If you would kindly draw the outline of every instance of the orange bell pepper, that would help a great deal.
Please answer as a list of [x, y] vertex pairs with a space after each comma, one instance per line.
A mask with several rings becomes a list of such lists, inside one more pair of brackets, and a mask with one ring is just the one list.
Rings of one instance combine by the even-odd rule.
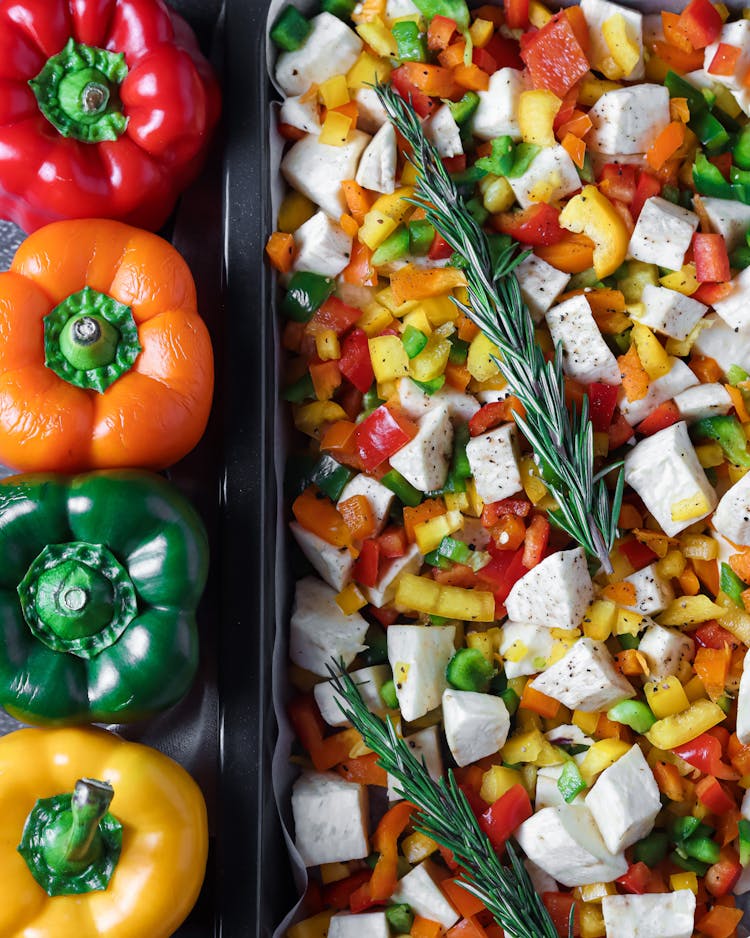
[[418, 89], [429, 96], [435, 96], [443, 98], [451, 98], [461, 93], [461, 89], [457, 85], [452, 70], [442, 67], [419, 62], [404, 62], [401, 68], [406, 79]]
[[377, 753], [368, 753], [355, 758], [350, 758], [338, 765], [336, 769], [339, 775], [347, 781], [361, 784], [387, 787], [387, 772], [379, 765]]
[[339, 503], [337, 507], [354, 539], [361, 540], [371, 537], [375, 533], [376, 521], [371, 504], [367, 497], [363, 495], [356, 495]]
[[636, 590], [633, 583], [623, 581], [605, 586], [602, 591], [603, 598], [624, 606], [634, 606], [636, 599]]
[[399, 305], [413, 299], [422, 299], [444, 295], [454, 288], [466, 285], [466, 278], [463, 272], [455, 268], [450, 267], [440, 268], [419, 268], [413, 265], [408, 265], [391, 275], [390, 284], [394, 300]]
[[435, 517], [446, 514], [447, 509], [442, 499], [437, 498], [435, 499], [427, 499], [417, 506], [413, 508], [409, 507], [404, 507], [404, 527], [408, 541], [413, 544], [415, 540], [415, 529], [417, 525], [425, 522]]
[[474, 91], [486, 91], [489, 86], [489, 74], [473, 64], [467, 65], [460, 65], [454, 68], [453, 73], [456, 82], [462, 88]]
[[110, 220], [76, 220], [53, 223], [35, 232], [20, 245], [9, 271], [0, 276], [0, 462], [22, 471], [73, 471], [124, 466], [162, 469], [176, 462], [194, 447], [204, 432], [211, 404], [213, 384], [213, 359], [209, 335], [197, 311], [195, 284], [186, 263], [172, 246], [156, 235]]
[[580, 234], [566, 233], [560, 241], [552, 245], [535, 246], [534, 253], [557, 269], [571, 274], [583, 272], [593, 266], [593, 258], [594, 244], [588, 236]]
[[702, 647], [697, 650], [693, 666], [696, 673], [703, 683], [711, 699], [715, 700], [721, 697], [724, 693], [728, 675], [732, 652], [730, 648], [726, 645], [721, 649]]
[[646, 160], [653, 169], [659, 170], [664, 164], [683, 145], [685, 138], [685, 125], [677, 121], [671, 121], [657, 137], [646, 153]]
[[277, 231], [272, 233], [266, 245], [266, 252], [272, 265], [277, 270], [282, 273], [286, 273], [291, 270], [295, 254], [294, 237], [290, 234]]
[[626, 354], [619, 356], [617, 360], [621, 371], [623, 387], [628, 401], [632, 402], [643, 399], [648, 392], [649, 378], [640, 360], [636, 346], [633, 343]]
[[442, 930], [440, 923], [425, 918], [419, 915], [416, 915], [410, 931], [411, 938], [439, 938]]
[[704, 916], [697, 923], [697, 929], [708, 938], [731, 938], [735, 933], [737, 926], [743, 918], [743, 910], [716, 905]]
[[653, 768], [654, 776], [658, 787], [661, 793], [667, 796], [669, 800], [676, 802], [682, 801], [685, 794], [685, 783], [675, 765], [668, 763], [658, 762]]
[[369, 882], [362, 885], [351, 897], [350, 904], [352, 911], [360, 911], [374, 904], [381, 903], [390, 898], [398, 883], [398, 838], [403, 832], [409, 822], [414, 807], [409, 801], [401, 801], [388, 810], [379, 823], [372, 838], [373, 849], [380, 854]]
[[720, 382], [723, 372], [721, 368], [713, 358], [696, 354], [693, 354], [688, 362], [689, 366], [698, 379], [703, 383], [713, 383]]
[[295, 499], [292, 508], [293, 513], [298, 523], [307, 530], [316, 535], [328, 543], [339, 548], [349, 547], [352, 542], [351, 533], [342, 516], [330, 500], [314, 486], [310, 486]]
[[525, 685], [519, 705], [521, 709], [523, 709], [534, 712], [543, 717], [553, 718], [557, 715], [560, 705], [559, 701], [552, 698], [535, 689], [531, 686], [531, 681]]

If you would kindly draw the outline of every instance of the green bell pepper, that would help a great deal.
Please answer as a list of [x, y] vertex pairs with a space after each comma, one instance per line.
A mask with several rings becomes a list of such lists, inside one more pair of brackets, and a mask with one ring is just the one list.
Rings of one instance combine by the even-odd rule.
[[454, 120], [459, 126], [465, 123], [474, 113], [478, 107], [480, 102], [479, 96], [476, 92], [468, 91], [457, 101], [448, 101], [447, 103]]
[[750, 466], [750, 452], [747, 445], [748, 442], [741, 424], [736, 417], [729, 415], [721, 415], [721, 416], [709, 417], [699, 420], [693, 425], [692, 430], [697, 437], [713, 439], [718, 442], [727, 457], [733, 464], [741, 466]]
[[388, 923], [397, 935], [408, 935], [412, 927], [414, 920], [414, 914], [411, 908], [408, 904], [403, 903], [388, 906], [385, 911], [385, 915]]
[[665, 859], [668, 849], [668, 843], [669, 839], [666, 833], [659, 831], [653, 831], [652, 833], [635, 844], [633, 854], [633, 862], [644, 862], [649, 868], [653, 868], [657, 866]]
[[408, 482], [397, 470], [392, 469], [380, 479], [382, 484], [393, 492], [403, 505], [410, 507], [415, 507], [421, 503], [424, 497], [422, 493]]
[[610, 709], [607, 714], [609, 720], [629, 726], [639, 734], [646, 734], [656, 722], [656, 718], [646, 703], [639, 701], [627, 700], [619, 703]]
[[391, 233], [378, 247], [373, 254], [371, 261], [374, 266], [378, 266], [390, 263], [400, 259], [408, 254], [410, 245], [409, 230], [404, 226], [399, 226], [396, 230]]
[[420, 219], [408, 222], [409, 242], [409, 253], [415, 256], [423, 256], [428, 254], [432, 245], [435, 235], [435, 230], [431, 223], [424, 219]]
[[308, 271], [297, 271], [292, 276], [289, 282], [286, 293], [282, 301], [281, 310], [284, 316], [298, 322], [308, 322], [317, 310], [332, 294], [336, 285], [334, 280], [328, 277]]
[[745, 369], [738, 365], [734, 364], [729, 367], [726, 373], [726, 377], [729, 384], [733, 386], [739, 385], [743, 382], [750, 380], [750, 375]]
[[446, 669], [446, 677], [449, 684], [458, 690], [480, 692], [486, 692], [495, 673], [493, 666], [487, 661], [482, 652], [475, 648], [460, 648], [450, 661]]
[[743, 580], [736, 574], [728, 564], [722, 562], [720, 565], [720, 588], [739, 608], [744, 610], [744, 604], [742, 598], [742, 594], [747, 587]]
[[202, 522], [187, 500], [167, 481], [153, 474], [134, 470], [106, 470], [76, 476], [30, 475], [12, 477], [0, 486], [0, 705], [21, 721], [43, 725], [68, 725], [85, 722], [120, 723], [147, 717], [176, 703], [190, 687], [198, 666], [198, 644], [195, 613], [206, 580], [208, 559], [207, 537]]
[[355, 0], [321, 0], [321, 10], [330, 13], [340, 19], [347, 21], [351, 16], [356, 6]]
[[427, 50], [425, 40], [421, 34], [418, 24], [412, 21], [406, 20], [394, 23], [391, 31], [397, 43], [397, 57], [400, 62], [425, 62], [427, 58]]
[[571, 804], [580, 793], [584, 791], [587, 787], [577, 765], [574, 761], [568, 761], [564, 765], [560, 776], [557, 782], [557, 787], [564, 800], [567, 804]]
[[428, 338], [425, 334], [411, 325], [408, 324], [402, 335], [402, 343], [409, 359], [415, 358], [424, 348], [427, 344]]
[[494, 175], [505, 176], [513, 170], [515, 147], [512, 138], [508, 135], [504, 135], [491, 140], [491, 152], [489, 156], [483, 157], [476, 161], [475, 165]]
[[311, 30], [311, 24], [294, 6], [288, 5], [281, 12], [270, 32], [270, 38], [281, 49], [287, 51], [294, 51], [303, 45]]
[[743, 818], [738, 822], [739, 842], [739, 849], [740, 861], [743, 866], [747, 866], [750, 861], [750, 821]]

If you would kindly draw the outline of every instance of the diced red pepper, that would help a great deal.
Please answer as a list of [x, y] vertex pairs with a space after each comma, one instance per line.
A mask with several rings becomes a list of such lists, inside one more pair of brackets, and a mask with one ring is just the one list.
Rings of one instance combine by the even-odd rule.
[[318, 308], [305, 330], [312, 334], [325, 330], [331, 330], [341, 336], [362, 317], [362, 310], [344, 303], [336, 297], [330, 297]]
[[507, 234], [524, 244], [534, 246], [558, 244], [564, 237], [565, 233], [559, 224], [559, 211], [549, 204], [541, 202], [522, 210], [493, 216], [492, 224], [503, 233]]
[[416, 113], [421, 117], [427, 117], [437, 108], [437, 102], [419, 89], [412, 83], [405, 68], [401, 66], [391, 73], [390, 81], [394, 89], [405, 101], [410, 102]]
[[558, 935], [562, 938], [568, 938], [571, 911], [575, 904], [573, 935], [580, 934], [580, 924], [578, 920], [578, 908], [572, 893], [552, 892], [542, 893], [542, 900], [551, 918]]
[[602, 168], [599, 181], [599, 189], [610, 199], [617, 199], [627, 205], [631, 204], [636, 195], [638, 170], [635, 165], [623, 163], [607, 163]]
[[493, 847], [498, 850], [504, 849], [507, 840], [521, 824], [534, 814], [527, 790], [520, 784], [516, 784], [484, 811], [478, 819], [480, 827], [487, 835]]
[[417, 427], [409, 418], [395, 409], [382, 404], [359, 424], [355, 432], [355, 438], [358, 454], [366, 471], [375, 469], [412, 439], [417, 434]]
[[565, 13], [561, 12], [557, 14], [539, 30], [527, 39], [520, 55], [529, 71], [534, 87], [547, 89], [562, 98], [571, 87], [589, 71], [589, 62]]
[[427, 37], [427, 43], [430, 50], [435, 52], [443, 50], [449, 46], [453, 37], [457, 30], [457, 25], [454, 20], [440, 15], [435, 15], [431, 20], [428, 28]]
[[644, 436], [649, 436], [678, 422], [682, 419], [678, 408], [674, 401], [670, 400], [661, 404], [638, 425], [637, 429], [640, 434]]
[[374, 378], [369, 349], [368, 337], [362, 329], [355, 328], [346, 335], [341, 344], [341, 356], [339, 360], [339, 368], [344, 377], [359, 391], [363, 393], [368, 391], [373, 382]]
[[446, 934], [446, 938], [488, 938], [487, 933], [478, 920], [472, 917], [463, 918], [455, 925], [448, 930]]
[[492, 541], [487, 549], [492, 556], [492, 560], [477, 573], [477, 579], [486, 585], [494, 594], [497, 606], [502, 605], [507, 598], [514, 584], [528, 571], [523, 562], [523, 546], [514, 552], [504, 551], [493, 549]]
[[545, 515], [536, 514], [527, 528], [522, 558], [523, 565], [528, 571], [539, 564], [544, 557], [549, 540], [550, 530], [550, 525]]
[[322, 896], [324, 906], [338, 910], [349, 910], [351, 895], [371, 878], [371, 869], [363, 869], [355, 872], [341, 880], [323, 885]]
[[498, 69], [497, 63], [492, 55], [488, 52], [486, 48], [474, 48], [472, 51], [472, 63], [489, 75], [494, 74]]
[[707, 775], [726, 780], [736, 780], [738, 776], [734, 769], [722, 762], [722, 747], [720, 741], [713, 735], [704, 733], [684, 745], [674, 748], [674, 752], [688, 763]]
[[733, 287], [731, 282], [721, 282], [711, 283], [705, 282], [700, 285], [696, 291], [692, 294], [692, 298], [708, 306], [713, 306], [717, 302], [726, 298], [732, 291]]
[[621, 412], [617, 410], [608, 431], [610, 452], [620, 447], [634, 435], [634, 431], [632, 427]]
[[443, 168], [448, 174], [453, 173], [462, 173], [466, 168], [466, 153], [459, 153], [458, 156], [445, 156], [439, 161], [443, 164]]
[[626, 873], [615, 881], [620, 885], [628, 892], [632, 894], [643, 894], [647, 892], [651, 876], [651, 872], [647, 865], [642, 862], [632, 864]]
[[726, 856], [722, 855], [721, 859], [709, 868], [705, 876], [705, 883], [707, 891], [716, 898], [727, 895], [733, 890], [738, 881], [743, 869], [734, 851], [726, 851]]
[[305, 131], [286, 123], [279, 122], [278, 127], [279, 134], [286, 140], [295, 142], [303, 139], [306, 135]]
[[715, 54], [707, 70], [709, 74], [726, 77], [730, 77], [734, 75], [737, 61], [741, 53], [741, 49], [739, 47], [725, 43], [719, 43]]
[[641, 171], [638, 180], [635, 193], [632, 201], [630, 205], [630, 211], [634, 221], [637, 221], [644, 204], [651, 197], [658, 196], [661, 192], [661, 183], [655, 177], [644, 171]]
[[506, 21], [509, 28], [514, 29], [526, 29], [529, 24], [529, 0], [504, 0], [504, 6]]
[[451, 903], [462, 916], [469, 918], [480, 914], [486, 911], [486, 907], [474, 894], [469, 892], [462, 883], [460, 879], [448, 878], [441, 882], [440, 887]]
[[394, 608], [389, 606], [381, 607], [376, 607], [370, 604], [367, 608], [368, 613], [372, 615], [382, 625], [386, 628], [395, 623], [399, 617], [399, 612]]
[[634, 538], [624, 541], [619, 545], [618, 549], [627, 559], [636, 571], [641, 569], [656, 560], [658, 556], [645, 544]]
[[517, 42], [496, 32], [484, 48], [489, 55], [491, 55], [496, 64], [497, 69], [509, 67], [519, 70], [523, 69], [523, 63], [521, 59], [519, 47]]
[[531, 509], [531, 503], [527, 498], [513, 497], [509, 497], [496, 502], [485, 504], [482, 511], [481, 520], [482, 525], [487, 528], [492, 528], [503, 517], [507, 515], [514, 515], [524, 519], [529, 513]]
[[388, 559], [403, 557], [407, 549], [407, 543], [406, 534], [404, 528], [393, 525], [387, 528], [378, 536], [377, 540], [382, 556]]
[[708, 0], [691, 0], [679, 16], [678, 27], [689, 39], [694, 49], [703, 49], [717, 40], [723, 27], [723, 21], [716, 7]]
[[377, 541], [372, 538], [364, 541], [359, 555], [352, 569], [352, 575], [354, 580], [361, 585], [372, 588], [377, 584], [379, 573], [380, 547]]
[[709, 620], [698, 627], [691, 635], [698, 646], [719, 649], [726, 647], [733, 649], [739, 647], [739, 640], [730, 632], [719, 624], [716, 620]]
[[710, 163], [718, 168], [725, 180], [730, 182], [730, 174], [733, 161], [733, 157], [731, 152], [727, 152], [708, 157]]
[[714, 283], [727, 281], [731, 278], [730, 263], [724, 237], [717, 233], [695, 233], [693, 240], [693, 247], [696, 272], [696, 279], [701, 283], [709, 282]]
[[734, 800], [726, 791], [716, 777], [709, 775], [699, 781], [696, 787], [696, 794], [699, 800], [714, 814], [721, 814], [730, 810], [735, 806]]
[[453, 255], [453, 250], [441, 235], [436, 231], [428, 254], [429, 260], [439, 260], [448, 259]]
[[478, 436], [495, 427], [507, 421], [507, 409], [505, 401], [496, 401], [484, 405], [469, 419], [469, 432], [472, 437]]
[[589, 413], [594, 432], [607, 433], [611, 425], [618, 396], [618, 387], [593, 381], [588, 387], [587, 391], [589, 402]]

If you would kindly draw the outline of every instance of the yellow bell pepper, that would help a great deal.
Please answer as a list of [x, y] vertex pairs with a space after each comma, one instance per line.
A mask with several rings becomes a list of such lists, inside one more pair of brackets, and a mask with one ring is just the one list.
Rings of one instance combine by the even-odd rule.
[[641, 51], [638, 43], [630, 33], [628, 26], [622, 14], [618, 13], [608, 18], [602, 25], [602, 34], [611, 56], [613, 68], [607, 67], [609, 63], [601, 63], [604, 74], [612, 80], [629, 76], [640, 61]]
[[381, 82], [387, 82], [392, 71], [392, 67], [389, 61], [367, 52], [362, 52], [347, 74], [347, 83], [350, 89], [357, 90]]
[[586, 637], [596, 640], [605, 641], [609, 638], [617, 624], [618, 614], [617, 606], [609, 600], [596, 600], [591, 604], [583, 618], [583, 632]]
[[336, 910], [330, 909], [303, 920], [291, 926], [287, 931], [286, 938], [327, 938], [331, 920]]
[[699, 281], [697, 280], [695, 264], [692, 262], [683, 266], [680, 271], [672, 272], [661, 277], [659, 281], [661, 285], [680, 293], [684, 295], [691, 295], [697, 290], [700, 285]]
[[692, 872], [681, 872], [670, 876], [670, 885], [673, 891], [685, 890], [688, 889], [697, 895], [698, 890], [698, 883], [696, 873]]
[[489, 592], [442, 585], [427, 577], [405, 574], [398, 581], [396, 597], [396, 604], [403, 608], [458, 620], [492, 622], [495, 617], [495, 606], [494, 595]]
[[581, 938], [604, 938], [606, 935], [606, 929], [601, 904], [582, 903], [579, 907], [578, 911], [580, 923], [580, 930]]
[[580, 194], [571, 199], [560, 214], [559, 221], [560, 226], [575, 233], [584, 234], [593, 240], [595, 246], [593, 256], [595, 273], [600, 280], [615, 272], [626, 258], [629, 242], [629, 233], [624, 222], [610, 201], [594, 186], [586, 185]]
[[479, 187], [485, 209], [492, 214], [508, 211], [515, 202], [515, 195], [506, 177], [489, 174], [479, 181]]
[[[134, 938], [167, 938], [175, 933], [194, 905], [204, 879], [208, 842], [206, 807], [198, 786], [181, 767], [161, 753], [95, 728], [23, 729], [0, 738], [0, 813], [3, 829], [0, 851], [0, 878], [4, 899], [0, 904], [0, 934], [6, 938]], [[24, 856], [17, 850], [28, 822], [28, 831], [46, 837], [45, 859], [40, 859], [38, 842], [24, 842]], [[48, 813], [53, 810], [67, 834], [56, 837], [46, 814], [34, 810], [41, 798]], [[32, 866], [48, 888], [60, 890], [52, 899], [31, 873]], [[75, 814], [77, 837], [70, 832], [71, 814]], [[70, 809], [74, 788], [78, 803]], [[117, 849], [118, 830], [122, 849]]]
[[519, 97], [518, 110], [518, 118], [521, 135], [524, 142], [544, 146], [554, 146], [556, 142], [553, 126], [554, 121], [562, 103], [561, 99], [549, 90], [543, 89], [523, 91]]
[[726, 612], [725, 608], [711, 601], [707, 596], [701, 594], [694, 596], [683, 596], [673, 600], [659, 616], [657, 620], [659, 624], [667, 626], [675, 626], [696, 625], [714, 619], [723, 618]]
[[706, 699], [696, 700], [688, 709], [681, 712], [657, 721], [646, 734], [649, 741], [659, 749], [668, 750], [684, 744], [688, 742], [722, 722], [725, 718], [725, 714], [718, 705]]
[[676, 676], [669, 676], [657, 681], [647, 683], [644, 689], [647, 701], [657, 719], [662, 719], [680, 713], [689, 708], [689, 701], [683, 686]]
[[323, 82], [319, 87], [318, 91], [324, 105], [329, 109], [334, 109], [349, 103], [350, 99], [349, 90], [347, 84], [346, 76], [342, 75], [335, 75]]
[[471, 342], [468, 352], [466, 366], [470, 374], [478, 381], [484, 381], [501, 374], [495, 360], [500, 357], [500, 350], [482, 333], [478, 333]]
[[645, 371], [652, 380], [663, 376], [671, 370], [672, 365], [664, 347], [649, 327], [637, 321], [633, 326], [632, 335], [638, 354]]
[[318, 139], [321, 144], [337, 147], [342, 146], [347, 142], [348, 136], [352, 126], [352, 119], [341, 112], [335, 111], [329, 111], [322, 126]]
[[581, 774], [587, 785], [591, 785], [595, 777], [617, 761], [631, 749], [631, 744], [615, 738], [607, 738], [594, 743], [588, 750], [580, 767]]
[[381, 382], [391, 381], [409, 375], [409, 360], [402, 341], [396, 336], [387, 335], [373, 337], [368, 340], [371, 363], [376, 381]]
[[415, 865], [425, 860], [439, 849], [439, 845], [433, 840], [426, 835], [417, 830], [403, 839], [401, 843], [401, 850], [406, 860], [413, 865]]
[[428, 382], [438, 377], [444, 373], [452, 347], [450, 342], [442, 336], [436, 333], [430, 336], [423, 350], [416, 355], [408, 365], [408, 372], [415, 381]]

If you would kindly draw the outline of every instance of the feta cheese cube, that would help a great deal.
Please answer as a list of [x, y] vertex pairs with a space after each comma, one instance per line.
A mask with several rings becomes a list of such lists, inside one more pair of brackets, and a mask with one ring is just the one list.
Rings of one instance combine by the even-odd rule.
[[669, 93], [664, 86], [653, 84], [641, 84], [605, 92], [589, 111], [592, 127], [585, 139], [588, 146], [593, 152], [625, 155], [645, 153], [670, 122], [669, 103]]
[[621, 15], [625, 21], [628, 37], [636, 43], [640, 51], [639, 60], [628, 75], [622, 76], [632, 81], [644, 78], [644, 63], [642, 29], [643, 17], [639, 12], [608, 0], [581, 0], [580, 6], [588, 26], [589, 36], [589, 47], [587, 54], [592, 67], [598, 71], [602, 71], [602, 66], [612, 58], [610, 49], [603, 37], [602, 27], [605, 22], [615, 15]]
[[545, 666], [552, 653], [554, 641], [549, 627], [506, 620], [501, 629], [500, 653], [504, 656], [503, 668], [508, 679], [526, 675], [536, 674], [544, 668], [539, 666], [543, 661]]
[[719, 502], [712, 520], [713, 526], [721, 535], [734, 544], [741, 546], [750, 546], [750, 472], [731, 486]]
[[436, 882], [436, 872], [430, 861], [425, 860], [400, 879], [390, 901], [395, 904], [402, 903], [408, 904], [416, 914], [439, 923], [443, 929], [448, 929], [458, 921], [459, 915], [445, 897]]
[[712, 228], [715, 233], [721, 234], [725, 241], [727, 249], [730, 253], [745, 242], [746, 233], [750, 230], [750, 206], [734, 200], [705, 197], [701, 196], [702, 203]]
[[712, 313], [705, 317], [705, 322], [710, 323], [710, 327], [702, 329], [695, 342], [694, 349], [697, 353], [715, 359], [725, 374], [733, 364], [750, 363], [750, 329], [744, 330], [730, 327], [715, 314]]
[[352, 914], [354, 913], [338, 913], [332, 916], [328, 929], [328, 938], [390, 938], [390, 931], [385, 911]]
[[[671, 538], [712, 512], [717, 502], [717, 496], [698, 460], [683, 420], [640, 441], [625, 457], [625, 482], [633, 488], [641, 498], [664, 532]], [[695, 516], [672, 520], [673, 507], [688, 499], [696, 499]]]
[[[436, 725], [424, 729], [405, 737], [405, 741], [418, 761], [425, 765], [431, 778], [437, 780], [443, 776], [443, 762], [438, 729]], [[399, 782], [389, 774], [387, 791], [389, 800], [401, 800], [403, 796], [396, 792], [401, 789]]]
[[[739, 741], [744, 745], [750, 744], [750, 651], [747, 652], [743, 664], [743, 671], [740, 683], [738, 697], [738, 712], [736, 730]], [[743, 801], [743, 809], [745, 806]]]
[[294, 270], [315, 272], [329, 277], [337, 277], [349, 263], [352, 247], [352, 237], [345, 232], [341, 226], [322, 211], [319, 211], [300, 226], [293, 235], [297, 252], [294, 262]]
[[287, 97], [282, 103], [279, 116], [281, 122], [301, 130], [307, 133], [319, 133], [321, 129], [319, 118], [317, 100], [315, 96], [308, 97], [302, 95]]
[[447, 743], [458, 766], [464, 766], [498, 752], [506, 742], [510, 726], [510, 717], [504, 701], [499, 697], [488, 694], [446, 689], [442, 696], [443, 722]]
[[685, 340], [696, 324], [707, 313], [707, 306], [676, 291], [664, 287], [647, 284], [644, 288], [642, 296], [645, 311], [637, 317], [638, 321], [657, 331], [681, 341]]
[[388, 122], [383, 125], [372, 138], [361, 156], [355, 179], [358, 184], [364, 188], [383, 193], [392, 193], [395, 189], [397, 154], [396, 135], [392, 124]]
[[414, 420], [418, 420], [432, 410], [442, 406], [447, 407], [452, 420], [461, 420], [467, 423], [475, 413], [480, 409], [480, 405], [473, 396], [445, 386], [431, 395], [427, 394], [410, 378], [402, 378], [398, 380], [399, 402], [406, 414]]
[[677, 675], [683, 662], [693, 657], [693, 642], [689, 637], [678, 630], [666, 628], [653, 622], [646, 629], [640, 641], [638, 650], [645, 658], [649, 667], [649, 680], [655, 680], [671, 676]]
[[523, 73], [511, 68], [501, 68], [490, 77], [488, 90], [479, 92], [479, 104], [472, 118], [472, 130], [474, 135], [481, 140], [490, 140], [501, 135], [510, 135], [514, 141], [521, 141], [520, 127], [518, 120], [518, 108], [520, 95], [524, 88]]
[[564, 290], [570, 279], [570, 274], [558, 270], [548, 263], [534, 254], [529, 254], [515, 269], [522, 296], [535, 322], [539, 323], [558, 297]]
[[295, 783], [292, 793], [292, 807], [295, 829], [295, 845], [305, 865], [309, 867], [324, 863], [343, 862], [366, 857], [369, 853], [368, 832], [368, 795], [366, 786], [347, 782], [335, 773], [305, 772]]
[[638, 401], [628, 401], [623, 391], [618, 402], [621, 411], [631, 426], [639, 423], [661, 404], [675, 397], [687, 389], [699, 384], [698, 378], [685, 362], [675, 357], [670, 357], [671, 368], [666, 374], [650, 382], [647, 394]]
[[547, 557], [515, 583], [506, 600], [507, 615], [512, 621], [542, 625], [548, 628], [573, 629], [579, 627], [584, 614], [593, 599], [594, 592], [583, 549], [579, 547], [571, 550], [555, 552]]
[[452, 451], [453, 437], [453, 429], [448, 408], [442, 405], [430, 411], [419, 421], [419, 429], [417, 435], [390, 458], [391, 467], [399, 472], [416, 488], [422, 492], [434, 491], [443, 487], [447, 478]]
[[289, 647], [290, 658], [297, 665], [320, 676], [329, 677], [328, 667], [341, 658], [347, 668], [359, 653], [366, 649], [365, 638], [369, 623], [357, 612], [347, 617], [336, 602], [334, 590], [314, 577], [305, 577], [296, 584], [294, 609], [292, 614]]
[[527, 856], [557, 881], [568, 887], [580, 886], [600, 882], [611, 882], [626, 873], [628, 865], [622, 853], [615, 855], [609, 852], [603, 841], [589, 809], [584, 805], [560, 805], [543, 809], [521, 824], [515, 834], [517, 841]]
[[385, 606], [395, 598], [398, 578], [405, 573], [417, 574], [423, 560], [416, 544], [411, 544], [403, 556], [386, 560], [381, 564], [378, 581], [374, 587], [359, 586], [361, 591], [370, 604], [378, 608]]
[[408, 723], [418, 718], [440, 705], [443, 692], [447, 687], [445, 673], [447, 665], [454, 654], [455, 626], [391, 625], [387, 631], [388, 658], [393, 672], [396, 691], [402, 716]]
[[373, 88], [363, 87], [355, 91], [354, 98], [357, 105], [358, 113], [357, 124], [358, 128], [369, 134], [375, 134], [388, 120], [388, 116]]
[[561, 199], [581, 189], [582, 184], [575, 165], [565, 149], [560, 144], [552, 147], [545, 147], [535, 156], [527, 170], [520, 176], [507, 179], [520, 205], [525, 208], [542, 201], [549, 202]]
[[338, 504], [360, 494], [365, 497], [373, 513], [376, 527], [374, 533], [379, 534], [385, 526], [394, 497], [394, 493], [375, 479], [363, 473], [359, 473], [346, 484], [340, 495]]
[[428, 120], [424, 122], [423, 128], [428, 140], [434, 144], [440, 157], [449, 158], [461, 155], [464, 151], [460, 135], [460, 130], [449, 107], [445, 105], [436, 110]]
[[478, 494], [485, 503], [491, 503], [510, 496], [520, 491], [522, 487], [520, 472], [518, 466], [518, 449], [514, 424], [508, 423], [473, 438], [466, 445], [466, 453]]
[[730, 328], [746, 331], [750, 326], [750, 268], [745, 268], [731, 280], [732, 289], [728, 296], [720, 300], [716, 300], [713, 305], [716, 313]]
[[707, 46], [704, 53], [704, 70], [707, 72], [721, 43], [736, 47], [741, 51], [730, 75], [718, 75], [710, 73], [709, 77], [714, 82], [725, 86], [734, 92], [741, 92], [744, 88], [743, 82], [750, 65], [750, 22], [743, 20], [725, 24], [717, 41]]
[[682, 889], [671, 893], [632, 895], [605, 895], [602, 900], [602, 909], [607, 935], [613, 938], [692, 938], [695, 922], [696, 897], [690, 889]]
[[626, 577], [625, 581], [631, 583], [635, 586], [636, 596], [635, 604], [629, 608], [640, 613], [645, 616], [653, 615], [663, 611], [675, 597], [671, 581], [659, 574], [657, 564], [653, 563]]
[[616, 854], [652, 832], [657, 814], [661, 811], [660, 793], [652, 771], [638, 745], [634, 745], [631, 750], [603, 771], [586, 797], [585, 802], [592, 814], [609, 851]]
[[337, 548], [295, 522], [290, 522], [290, 529], [296, 541], [307, 559], [324, 580], [337, 592], [341, 591], [351, 579], [351, 572], [354, 564], [354, 560], [347, 548]]
[[706, 384], [699, 384], [680, 393], [674, 399], [682, 418], [689, 424], [704, 418], [727, 414], [732, 406], [732, 401], [725, 387], [719, 383], [710, 383]]
[[629, 253], [633, 258], [647, 263], [651, 263], [673, 270], [681, 270], [685, 256], [699, 223], [698, 215], [655, 195], [646, 200], [630, 240]]
[[605, 644], [588, 638], [580, 638], [563, 658], [534, 679], [531, 687], [559, 701], [568, 708], [591, 712], [607, 709], [615, 703], [634, 696], [635, 692], [629, 682], [615, 669], [613, 660]]
[[[390, 668], [386, 665], [377, 665], [351, 672], [350, 676], [355, 683], [365, 704], [370, 712], [382, 715], [387, 709], [380, 695], [380, 687], [390, 679]], [[316, 685], [313, 690], [315, 700], [322, 717], [329, 726], [350, 726], [349, 722], [343, 715], [337, 701], [346, 702], [336, 693], [332, 681], [325, 681]]]
[[579, 294], [551, 308], [546, 314], [545, 318], [555, 345], [562, 344], [563, 368], [566, 374], [582, 383], [601, 382], [616, 385], [621, 384], [621, 373], [615, 357], [607, 345], [595, 322], [589, 305], [584, 295]]
[[285, 155], [281, 163], [281, 171], [289, 185], [306, 196], [337, 222], [347, 209], [341, 186], [342, 181], [354, 178], [361, 155], [371, 139], [369, 135], [355, 129], [349, 133], [346, 143], [340, 147], [320, 143], [317, 136], [309, 135], [296, 142]]
[[311, 29], [303, 45], [298, 50], [282, 52], [276, 61], [275, 74], [276, 83], [286, 95], [302, 95], [313, 83], [320, 84], [335, 75], [344, 74], [353, 66], [363, 47], [362, 39], [341, 20], [327, 12], [321, 12], [310, 20]]

